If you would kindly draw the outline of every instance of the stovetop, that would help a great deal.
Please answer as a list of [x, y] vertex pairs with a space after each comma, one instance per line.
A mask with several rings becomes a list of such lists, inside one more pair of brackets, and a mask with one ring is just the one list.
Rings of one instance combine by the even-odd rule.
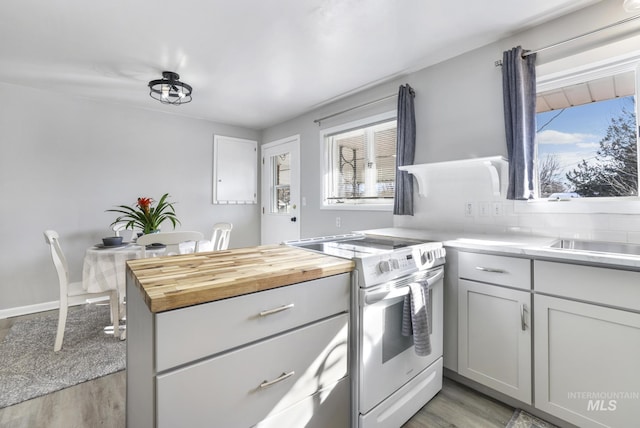
[[285, 243], [287, 244], [314, 251], [343, 258], [353, 259], [356, 263], [356, 268], [359, 272], [359, 282], [361, 287], [367, 287], [414, 273], [418, 271], [442, 265], [445, 261], [445, 250], [441, 242], [413, 240], [408, 239], [357, 234], [341, 235], [306, 239]]
[[290, 244], [300, 247], [344, 258], [360, 258], [375, 255], [390, 253], [398, 249], [420, 244], [422, 242], [391, 238], [389, 239], [358, 235], [354, 235], [346, 239], [336, 238], [339, 240], [331, 241], [331, 237], [327, 237], [325, 241], [317, 241], [294, 243]]

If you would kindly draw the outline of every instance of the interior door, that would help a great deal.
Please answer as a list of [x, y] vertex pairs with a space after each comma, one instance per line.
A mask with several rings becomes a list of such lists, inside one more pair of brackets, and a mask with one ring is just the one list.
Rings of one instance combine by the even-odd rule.
[[289, 240], [295, 240], [300, 238], [300, 216], [299, 201], [300, 197], [299, 184], [300, 180], [299, 157], [299, 135], [286, 138], [262, 145], [262, 199], [261, 244], [274, 244]]

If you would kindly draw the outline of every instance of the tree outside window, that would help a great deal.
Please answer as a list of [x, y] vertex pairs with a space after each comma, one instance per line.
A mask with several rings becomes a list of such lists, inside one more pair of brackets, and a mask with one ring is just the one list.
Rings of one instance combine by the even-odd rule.
[[[544, 198], [560, 196], [591, 197], [621, 197], [638, 195], [638, 185], [637, 128], [635, 98], [635, 72], [631, 71], [613, 76], [603, 77], [579, 84], [560, 88], [538, 94], [537, 135], [537, 160], [539, 195]], [[554, 103], [558, 108], [550, 107]]]

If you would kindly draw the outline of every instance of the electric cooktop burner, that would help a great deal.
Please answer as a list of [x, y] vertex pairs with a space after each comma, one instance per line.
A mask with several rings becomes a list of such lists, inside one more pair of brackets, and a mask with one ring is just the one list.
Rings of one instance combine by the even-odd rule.
[[[400, 238], [373, 236], [357, 234], [351, 234], [349, 235], [305, 239], [294, 242], [288, 242], [287, 244], [304, 248], [322, 253], [344, 258], [362, 258], [375, 255], [390, 254], [400, 249], [420, 245], [425, 245], [424, 241], [404, 239]], [[437, 246], [441, 246], [440, 242]]]

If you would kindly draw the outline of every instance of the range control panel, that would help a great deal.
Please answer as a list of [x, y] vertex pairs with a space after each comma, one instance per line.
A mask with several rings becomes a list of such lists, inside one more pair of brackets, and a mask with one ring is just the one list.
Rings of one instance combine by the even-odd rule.
[[369, 287], [414, 273], [421, 270], [427, 269], [444, 264], [445, 260], [446, 252], [441, 243], [428, 243], [394, 250], [386, 254], [382, 254], [355, 259], [359, 273], [359, 287]]

